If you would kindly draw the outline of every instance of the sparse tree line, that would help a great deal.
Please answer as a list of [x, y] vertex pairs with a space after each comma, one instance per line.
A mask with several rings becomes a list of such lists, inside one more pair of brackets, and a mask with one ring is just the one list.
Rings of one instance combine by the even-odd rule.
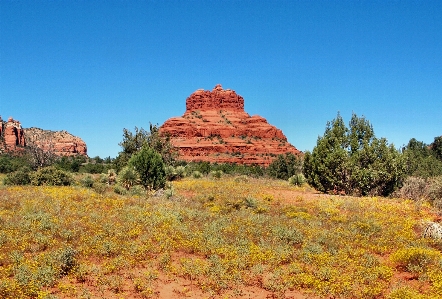
[[88, 158], [83, 156], [67, 157], [57, 157], [50, 150], [46, 151], [30, 148], [23, 154], [16, 156], [4, 154], [0, 156], [0, 173], [6, 173], [4, 184], [67, 185], [74, 183], [71, 173], [88, 173], [78, 182], [85, 186], [114, 185], [114, 191], [118, 193], [137, 192], [141, 190], [156, 190], [165, 188], [166, 182], [188, 176], [198, 177], [207, 176], [218, 178], [225, 174], [247, 175], [256, 177], [265, 176], [286, 180], [295, 185], [302, 185], [306, 182], [316, 190], [326, 193], [359, 196], [399, 196], [417, 200], [427, 199], [436, 204], [441, 201], [442, 191], [442, 137], [436, 137], [433, 143], [429, 145], [412, 138], [408, 144], [399, 149], [388, 143], [387, 139], [376, 137], [373, 127], [367, 119], [353, 114], [347, 127], [339, 113], [337, 117], [327, 123], [323, 136], [318, 137], [317, 143], [313, 150], [298, 156], [291, 154], [280, 155], [266, 168], [255, 165], [222, 164], [203, 162], [187, 163], [178, 159], [178, 153], [167, 136], [160, 136], [158, 126], [150, 125], [149, 131], [135, 127], [134, 133], [127, 129], [123, 129], [123, 140], [119, 144], [122, 150], [115, 159], [98, 157]]

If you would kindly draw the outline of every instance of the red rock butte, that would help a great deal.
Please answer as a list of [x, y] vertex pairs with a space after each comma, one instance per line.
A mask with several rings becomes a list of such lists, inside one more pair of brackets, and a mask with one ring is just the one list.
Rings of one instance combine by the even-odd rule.
[[186, 110], [183, 116], [169, 119], [159, 128], [161, 134], [170, 136], [172, 144], [178, 148], [180, 158], [186, 161], [204, 161], [222, 163], [252, 164], [267, 166], [273, 161], [278, 154], [292, 153], [296, 155], [302, 153], [288, 142], [286, 137], [281, 130], [269, 124], [265, 118], [257, 115], [251, 116], [244, 111], [244, 99], [233, 90], [228, 89], [224, 90], [218, 83], [212, 91], [198, 89], [186, 99]]

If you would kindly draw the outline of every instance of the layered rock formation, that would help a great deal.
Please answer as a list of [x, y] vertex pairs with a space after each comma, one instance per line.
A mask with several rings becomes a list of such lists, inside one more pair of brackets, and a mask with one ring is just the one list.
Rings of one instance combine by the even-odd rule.
[[5, 123], [2, 119], [0, 115], [0, 139], [1, 147], [6, 151], [16, 151], [26, 146], [26, 143], [24, 135], [24, 131], [21, 126], [20, 122], [15, 120], [11, 117]]
[[202, 90], [197, 90], [186, 99], [186, 110], [183, 116], [169, 119], [160, 127], [160, 133], [170, 136], [172, 144], [179, 148], [180, 159], [188, 161], [205, 161], [223, 163], [256, 164], [263, 166], [268, 166], [278, 154], [290, 153], [297, 154], [301, 152], [288, 142], [286, 137], [281, 130], [269, 124], [266, 119], [260, 116], [251, 116], [244, 111], [244, 99], [234, 91], [229, 89], [225, 90], [218, 84], [212, 91]]
[[27, 146], [36, 146], [45, 150], [49, 150], [60, 156], [87, 155], [87, 146], [83, 140], [65, 131], [50, 131], [37, 128], [32, 128], [26, 129], [22, 128], [20, 122], [10, 117], [7, 122], [3, 121], [0, 115], [0, 152], [13, 152], [22, 151]]
[[80, 138], [73, 135], [66, 131], [55, 131], [43, 130], [39, 128], [32, 127], [24, 130], [28, 145], [33, 145], [43, 149], [43, 150], [50, 151], [59, 156], [87, 155], [87, 147], [84, 141]]

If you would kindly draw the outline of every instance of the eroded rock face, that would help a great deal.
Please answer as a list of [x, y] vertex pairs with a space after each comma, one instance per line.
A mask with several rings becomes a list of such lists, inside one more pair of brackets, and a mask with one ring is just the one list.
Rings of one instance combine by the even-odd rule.
[[33, 145], [41, 148], [45, 150], [49, 150], [53, 151], [55, 155], [62, 156], [87, 155], [87, 147], [84, 141], [80, 138], [73, 135], [66, 131], [54, 131], [44, 130], [37, 128], [31, 127], [33, 128], [25, 129], [25, 134], [29, 145]]
[[34, 128], [24, 129], [19, 121], [15, 120], [11, 117], [7, 121], [3, 121], [0, 115], [0, 152], [15, 152], [22, 151], [27, 146], [36, 146], [46, 150], [51, 150], [57, 155], [62, 156], [83, 155], [87, 155], [87, 147], [85, 143], [82, 139], [71, 134], [65, 131], [51, 131]]
[[205, 161], [223, 163], [253, 164], [268, 166], [278, 154], [290, 153], [297, 154], [301, 152], [288, 142], [286, 137], [281, 130], [269, 124], [266, 119], [260, 116], [251, 116], [244, 111], [244, 99], [233, 90], [225, 90], [219, 84], [211, 91], [197, 90], [186, 99], [186, 110], [183, 116], [169, 119], [160, 127], [160, 134], [169, 134], [172, 144], [179, 148], [180, 158], [187, 161]]
[[10, 117], [7, 122], [3, 121], [0, 115], [0, 138], [3, 144], [2, 146], [5, 151], [15, 151], [20, 149], [26, 146], [26, 142], [23, 129], [20, 122]]

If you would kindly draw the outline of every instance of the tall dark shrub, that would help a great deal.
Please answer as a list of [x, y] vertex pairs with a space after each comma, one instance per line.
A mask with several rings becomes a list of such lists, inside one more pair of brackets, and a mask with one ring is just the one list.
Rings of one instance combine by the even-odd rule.
[[317, 144], [311, 153], [307, 152], [304, 159], [304, 167], [303, 171], [308, 183], [319, 191], [351, 194], [358, 195], [387, 195], [393, 192], [401, 181], [405, 174], [404, 161], [399, 151], [395, 149], [393, 145], [389, 145], [385, 138], [377, 139], [371, 124], [363, 117], [359, 118], [354, 113], [347, 129], [341, 117], [338, 112], [337, 118], [327, 124], [324, 135], [318, 138]]
[[133, 155], [129, 161], [128, 165], [134, 168], [139, 175], [140, 182], [145, 188], [150, 189], [155, 189], [164, 188], [166, 180], [165, 165], [163, 161], [162, 156], [152, 148], [146, 145], [145, 144], [137, 153]]

